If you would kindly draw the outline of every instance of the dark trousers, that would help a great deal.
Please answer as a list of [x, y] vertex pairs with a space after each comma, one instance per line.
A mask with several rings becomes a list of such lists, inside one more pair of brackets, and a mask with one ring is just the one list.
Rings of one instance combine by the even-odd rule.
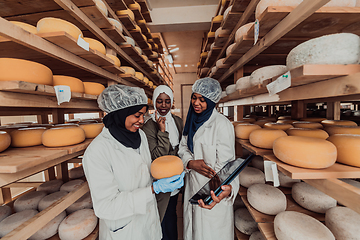
[[178, 197], [179, 193], [175, 195], [170, 197], [170, 198], [164, 217], [161, 223], [163, 238], [161, 239], [166, 240], [177, 240], [178, 238], [177, 223], [177, 218], [176, 209]]

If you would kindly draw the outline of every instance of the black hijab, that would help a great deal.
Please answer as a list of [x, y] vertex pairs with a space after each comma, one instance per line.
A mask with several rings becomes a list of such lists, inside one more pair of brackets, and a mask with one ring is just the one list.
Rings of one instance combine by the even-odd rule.
[[103, 118], [103, 122], [106, 128], [108, 128], [111, 134], [115, 139], [126, 147], [130, 147], [136, 149], [140, 147], [141, 141], [141, 137], [139, 131], [133, 132], [129, 131], [125, 126], [125, 121], [128, 116], [136, 113], [141, 110], [145, 105], [148, 110], [148, 105], [144, 104], [142, 105], [138, 105], [129, 107], [112, 112], [108, 114]]

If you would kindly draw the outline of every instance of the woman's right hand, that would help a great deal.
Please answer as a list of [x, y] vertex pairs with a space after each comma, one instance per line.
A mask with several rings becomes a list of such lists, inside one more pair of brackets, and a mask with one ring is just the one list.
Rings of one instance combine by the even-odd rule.
[[165, 122], [166, 118], [164, 117], [159, 116], [158, 118], [158, 113], [159, 112], [155, 111], [155, 118], [158, 126], [160, 130], [160, 131], [165, 132], [166, 128]]
[[192, 169], [201, 174], [205, 176], [205, 177], [212, 178], [216, 173], [213, 169], [206, 164], [203, 159], [199, 160], [190, 160], [188, 163], [187, 168]]

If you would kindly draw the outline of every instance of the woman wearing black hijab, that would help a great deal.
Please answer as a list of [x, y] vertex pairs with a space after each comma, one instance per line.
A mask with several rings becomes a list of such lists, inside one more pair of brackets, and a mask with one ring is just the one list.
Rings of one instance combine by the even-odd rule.
[[89, 185], [95, 213], [100, 220], [99, 240], [132, 239], [146, 240], [151, 239], [157, 240], [161, 238], [161, 231], [160, 222], [156, 205], [155, 193], [173, 191], [183, 185], [183, 174], [153, 182], [150, 173], [151, 158], [146, 136], [140, 128], [144, 122], [144, 115], [148, 109], [146, 96], [143, 89], [121, 85], [111, 85], [102, 92], [98, 99], [99, 108], [107, 113], [103, 120], [105, 126], [102, 131], [91, 143], [84, 154], [83, 165]]

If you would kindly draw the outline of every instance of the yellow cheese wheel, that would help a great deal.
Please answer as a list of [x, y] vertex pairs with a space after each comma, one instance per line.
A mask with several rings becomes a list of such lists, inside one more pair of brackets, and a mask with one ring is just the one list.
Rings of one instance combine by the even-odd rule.
[[148, 58], [146, 55], [141, 55], [141, 56], [145, 62], [149, 59]]
[[108, 16], [108, 10], [106, 6], [102, 0], [94, 0], [95, 3], [97, 8], [106, 16]]
[[223, 19], [223, 15], [219, 15], [215, 17], [214, 17], [212, 21], [213, 22], [221, 22]]
[[126, 15], [130, 16], [128, 17], [134, 21], [135, 21], [135, 18], [134, 13], [129, 9], [124, 10], [116, 11], [116, 15], [121, 16]]
[[208, 36], [207, 34], [208, 38], [211, 38], [215, 37], [215, 32], [208, 32]]
[[322, 124], [315, 122], [299, 121], [295, 122], [293, 122], [292, 125], [296, 128], [309, 128], [318, 129], [323, 128]]
[[264, 128], [278, 129], [286, 131], [288, 129], [294, 127], [290, 124], [284, 123], [265, 123], [264, 126]]
[[300, 136], [318, 138], [323, 139], [327, 139], [329, 136], [327, 132], [321, 129], [302, 128], [291, 128], [286, 131], [289, 136]]
[[116, 56], [109, 54], [107, 54], [105, 55], [114, 61], [114, 65], [118, 66], [119, 68], [121, 66], [121, 62], [120, 62], [119, 58], [116, 57]]
[[10, 146], [11, 142], [11, 138], [9, 134], [8, 133], [4, 131], [0, 131], [0, 152], [4, 151], [5, 150]]
[[260, 127], [264, 127], [265, 122], [266, 123], [270, 123], [273, 121], [262, 119], [258, 120], [253, 123], [260, 126]]
[[152, 45], [149, 43], [147, 43], [148, 46], [151, 51], [152, 49]]
[[56, 124], [51, 128], [59, 128], [59, 127], [63, 128], [78, 127], [79, 127], [79, 125], [75, 123], [67, 123], [63, 124]]
[[54, 86], [61, 85], [65, 85], [70, 87], [71, 91], [72, 92], [84, 93], [84, 86], [83, 82], [79, 79], [74, 77], [57, 75], [54, 75], [53, 78], [53, 84]]
[[200, 55], [201, 58], [206, 58], [208, 56], [208, 52], [202, 52]]
[[296, 122], [296, 120], [286, 119], [279, 119], [281, 120], [277, 120], [276, 123], [280, 123], [291, 124], [294, 122]]
[[183, 171], [183, 163], [181, 159], [179, 157], [170, 155], [165, 155], [167, 156], [162, 156], [157, 158], [152, 162], [151, 167], [151, 174], [155, 179], [159, 179], [166, 178], [181, 174]]
[[158, 53], [154, 51], [152, 51], [152, 53], [151, 57], [154, 58], [158, 58]]
[[146, 62], [151, 68], [153, 65], [153, 61], [149, 60], [147, 60]]
[[136, 46], [134, 47], [135, 49], [139, 54], [140, 55], [142, 55], [142, 49], [139, 47]]
[[129, 5], [129, 9], [133, 10], [137, 10], [141, 11], [141, 7], [136, 1], [134, 4], [131, 4]]
[[40, 19], [37, 23], [37, 32], [40, 33], [46, 33], [53, 32], [64, 31], [73, 37], [77, 40], [79, 36], [79, 35], [83, 36], [82, 32], [81, 31], [78, 27], [71, 23], [62, 19], [49, 17], [45, 17], [47, 18]]
[[34, 62], [26, 60], [11, 58], [0, 58], [0, 81], [22, 81], [40, 84], [47, 85], [53, 85], [53, 75], [51, 70], [47, 67], [41, 64]]
[[108, 18], [109, 22], [116, 28], [121, 32], [123, 32], [123, 28], [122, 24], [118, 21], [112, 18]]
[[249, 124], [238, 124], [235, 128], [235, 135], [237, 138], [244, 139], [249, 139], [249, 136], [251, 132], [257, 129], [261, 129], [261, 127], [257, 125], [247, 123]]
[[335, 145], [328, 141], [323, 139], [307, 137], [297, 136], [288, 136], [286, 137], [281, 137], [275, 140], [273, 146], [273, 151], [275, 156], [282, 161], [291, 165], [306, 168], [320, 169], [329, 167], [333, 165], [336, 161], [337, 151]]
[[102, 130], [104, 126], [104, 124], [102, 123], [92, 123], [88, 124], [80, 124], [80, 127], [84, 130], [86, 139], [87, 138], [95, 138]]
[[[137, 25], [135, 25], [135, 31], [137, 31], [141, 33], [142, 32], [141, 28]], [[142, 35], [143, 35], [143, 34], [142, 33]]]
[[336, 125], [339, 126], [339, 125], [344, 126], [357, 126], [357, 124], [355, 122], [347, 120], [325, 120], [321, 121], [321, 124], [325, 127]]
[[146, 20], [138, 20], [137, 23], [139, 25], [146, 24]]
[[85, 94], [98, 95], [102, 92], [105, 88], [102, 84], [93, 82], [83, 82], [84, 86], [84, 92]]
[[253, 131], [252, 131], [249, 136], [249, 140], [251, 144], [257, 147], [262, 148], [268, 149], [272, 149], [273, 143], [277, 138], [287, 136], [287, 135], [283, 130], [275, 129], [258, 129]]
[[327, 119], [325, 118], [302, 118], [299, 120], [303, 121], [312, 122], [316, 122], [320, 123], [322, 121]]
[[360, 136], [358, 135], [344, 134], [337, 134], [330, 136], [327, 140], [331, 142], [336, 146], [337, 150], [337, 160], [335, 161], [345, 164], [357, 167], [360, 167]]
[[288, 119], [286, 120], [291, 120], [291, 116], [280, 116], [279, 115], [278, 120], [283, 120]]
[[38, 127], [36, 128], [23, 128], [16, 130], [15, 130], [10, 133], [11, 137], [11, 146], [14, 147], [28, 147], [32, 146], [41, 145], [42, 143], [42, 134], [46, 131], [46, 127]]
[[96, 50], [105, 55], [106, 53], [106, 49], [104, 45], [99, 41], [94, 39], [85, 37], [84, 40], [89, 43], [89, 47], [94, 50]]
[[135, 72], [135, 77], [141, 80], [142, 81], [144, 79], [144, 75], [140, 72]]
[[143, 81], [146, 85], [147, 84], [149, 83], [149, 79], [146, 77], [144, 77]]
[[325, 130], [330, 136], [336, 134], [347, 134], [360, 135], [360, 127], [356, 126], [328, 126], [330, 127], [326, 127]]
[[238, 124], [247, 124], [247, 122], [243, 121], [236, 121], [232, 122], [232, 123], [235, 128]]
[[153, 82], [151, 81], [149, 81], [148, 85], [151, 87], [153, 87]]
[[59, 147], [72, 145], [82, 143], [85, 139], [85, 133], [83, 129], [79, 127], [58, 127], [60, 128], [55, 128], [49, 129], [44, 132], [42, 136], [42, 144], [47, 147]]
[[227, 0], [222, 0], [221, 4], [222, 2], [222, 6], [223, 8]]
[[123, 74], [132, 74], [130, 75], [135, 76], [135, 72], [136, 72], [134, 68], [125, 66], [122, 66], [121, 68], [125, 73]]
[[37, 28], [34, 26], [26, 23], [15, 21], [9, 21], [12, 23], [15, 25], [16, 25], [29, 32], [35, 34], [37, 33]]

